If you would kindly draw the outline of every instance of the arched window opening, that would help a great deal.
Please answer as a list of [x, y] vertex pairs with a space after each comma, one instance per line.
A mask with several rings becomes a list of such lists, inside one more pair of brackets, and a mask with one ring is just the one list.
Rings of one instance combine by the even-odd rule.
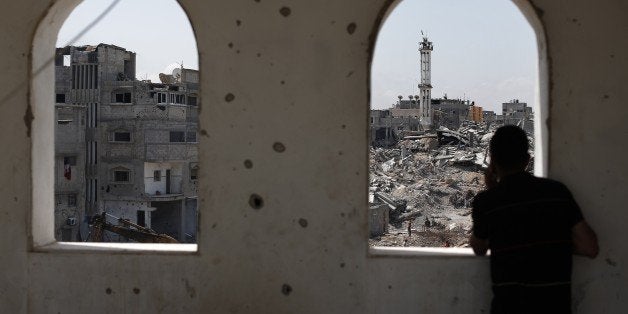
[[[533, 157], [539, 133], [539, 114], [537, 41], [533, 30], [518, 8], [512, 3], [500, 1], [461, 1], [403, 0], [390, 12], [377, 37], [371, 71], [371, 108], [369, 120], [369, 147], [370, 172], [369, 187], [370, 247], [467, 247], [471, 225], [471, 203], [475, 194], [484, 189], [483, 174], [489, 163], [487, 145], [495, 129], [504, 124], [518, 125], [528, 133]], [[536, 163], [542, 164], [542, 160], [534, 160], [528, 170], [532, 172]], [[542, 167], [537, 167], [536, 174], [542, 174]]]
[[[34, 244], [57, 242], [132, 242], [195, 243], [197, 229], [196, 184], [182, 179], [182, 170], [198, 163], [196, 133], [182, 136], [190, 144], [172, 146], [171, 131], [198, 129], [198, 104], [199, 85], [198, 54], [194, 34], [186, 14], [175, 0], [117, 0], [111, 1], [85, 0], [72, 11], [57, 34], [56, 50], [49, 63], [38, 49], [47, 49], [49, 31], [39, 28], [34, 44], [34, 67], [40, 66], [44, 74], [47, 66], [54, 67], [54, 80], [40, 80], [35, 73], [33, 85], [35, 89], [54, 83], [55, 106], [54, 124], [38, 123], [35, 129], [54, 128], [54, 162], [61, 170], [54, 173], [54, 204], [47, 202], [47, 193], [53, 193], [43, 184], [40, 199], [35, 201], [33, 225], [45, 225], [41, 234], [34, 231]], [[36, 112], [43, 118], [48, 113], [41, 102], [35, 100]], [[66, 10], [67, 3], [60, 1], [51, 11]], [[44, 211], [54, 206], [54, 222]], [[47, 157], [51, 147], [36, 147]], [[43, 133], [36, 133], [34, 141], [45, 141]], [[162, 21], [169, 21], [165, 29]]]

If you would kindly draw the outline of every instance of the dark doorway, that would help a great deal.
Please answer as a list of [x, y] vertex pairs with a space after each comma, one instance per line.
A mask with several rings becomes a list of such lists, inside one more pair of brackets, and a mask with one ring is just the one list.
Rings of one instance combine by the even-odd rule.
[[176, 239], [180, 239], [181, 229], [181, 211], [182, 201], [160, 201], [158, 202], [151, 202], [151, 206], [157, 209], [151, 212], [151, 229], [152, 229], [159, 233], [164, 233], [171, 236]]
[[137, 212], [137, 224], [141, 226], [146, 226], [145, 221], [145, 211], [140, 211], [142, 210], [138, 211]]

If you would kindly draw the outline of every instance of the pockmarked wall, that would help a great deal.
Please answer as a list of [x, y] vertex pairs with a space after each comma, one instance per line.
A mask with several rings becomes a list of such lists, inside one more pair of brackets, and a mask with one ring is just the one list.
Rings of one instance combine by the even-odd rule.
[[[192, 254], [77, 252], [38, 252], [31, 247], [31, 193], [32, 125], [52, 117], [34, 115], [32, 99], [44, 96], [32, 94], [45, 89], [29, 88], [33, 39], [46, 41], [52, 57], [55, 39], [33, 38], [38, 27], [58, 29], [77, 1], [24, 1], [2, 1], [4, 16], [0, 21], [0, 86], [0, 140], [4, 148], [0, 158], [0, 249], [0, 313], [488, 313], [490, 298], [488, 259], [469, 256], [370, 256], [367, 249], [367, 129], [369, 102], [369, 61], [376, 30], [389, 4], [387, 0], [305, 1], [181, 1], [196, 33], [200, 59], [199, 194], [198, 253]], [[627, 4], [614, 0], [555, 2], [554, 0], [516, 1], [544, 24], [547, 58], [543, 58], [541, 95], [548, 96], [549, 176], [563, 180], [569, 186], [600, 238], [601, 254], [596, 260], [574, 259], [574, 308], [576, 313], [624, 313], [628, 305], [626, 272], [628, 268], [626, 193], [627, 168], [625, 139], [628, 134], [628, 88], [628, 37]], [[53, 70], [40, 74], [50, 77], [50, 97], [53, 101]]]

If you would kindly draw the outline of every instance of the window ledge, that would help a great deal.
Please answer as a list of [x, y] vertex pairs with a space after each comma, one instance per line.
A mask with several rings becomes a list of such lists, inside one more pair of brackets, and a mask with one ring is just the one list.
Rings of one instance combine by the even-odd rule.
[[476, 257], [471, 248], [449, 248], [427, 247], [387, 247], [375, 246], [373, 247], [369, 247], [369, 255], [373, 257]]
[[198, 244], [171, 244], [149, 243], [114, 243], [78, 242], [55, 242], [50, 244], [45, 245], [33, 248], [35, 252], [48, 253], [129, 253], [152, 254], [171, 254], [175, 255], [184, 254], [196, 254], [198, 250]]

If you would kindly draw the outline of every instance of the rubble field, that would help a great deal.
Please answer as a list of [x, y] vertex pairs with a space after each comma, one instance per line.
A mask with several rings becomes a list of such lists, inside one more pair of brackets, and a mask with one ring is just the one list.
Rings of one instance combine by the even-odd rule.
[[386, 209], [388, 215], [377, 221], [379, 229], [371, 223], [371, 237], [368, 242], [372, 246], [462, 247], [469, 247], [468, 240], [472, 228], [471, 205], [474, 196], [484, 188], [484, 171], [488, 165], [488, 144], [496, 127], [491, 128], [481, 125], [472, 125], [453, 131], [441, 129], [435, 134], [425, 134], [417, 136], [406, 136], [392, 148], [370, 148], [370, 166], [369, 199], [370, 207], [379, 206]]

